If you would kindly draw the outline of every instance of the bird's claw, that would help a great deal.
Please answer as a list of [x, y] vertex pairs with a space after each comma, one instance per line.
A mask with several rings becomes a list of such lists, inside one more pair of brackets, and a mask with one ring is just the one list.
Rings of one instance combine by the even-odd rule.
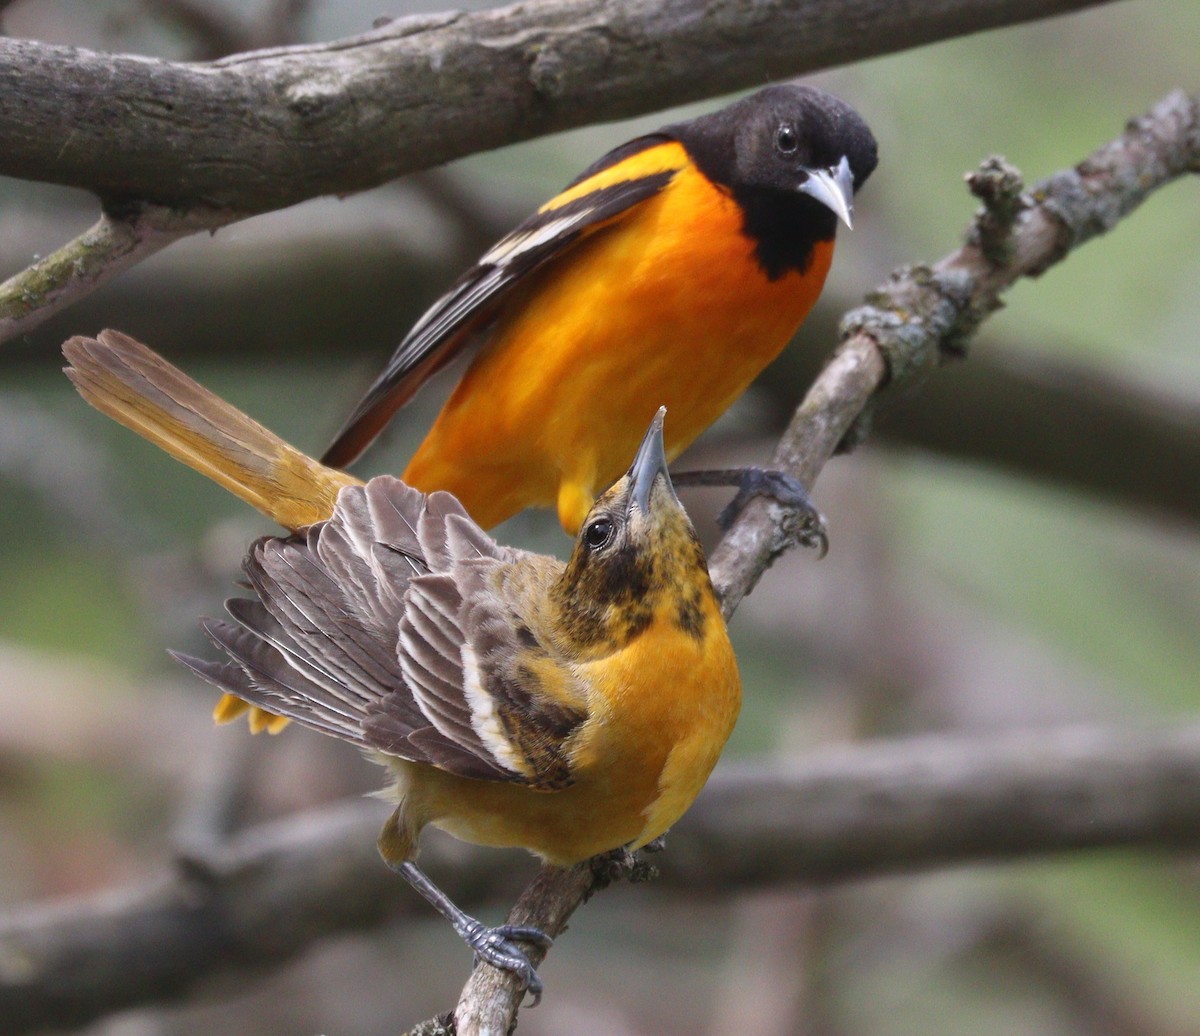
[[500, 936], [506, 940], [517, 940], [533, 944], [544, 950], [550, 949], [554, 942], [553, 938], [538, 928], [532, 926], [510, 925], [506, 924], [491, 928], [490, 931]]
[[816, 547], [821, 558], [828, 552], [828, 537], [825, 519], [813, 503], [804, 485], [796, 478], [779, 470], [754, 467], [742, 469], [736, 496], [718, 515], [717, 521], [723, 531], [727, 531], [750, 500], [758, 496], [767, 496], [795, 512], [800, 522], [798, 538], [803, 547]]
[[476, 922], [473, 928], [464, 933], [464, 937], [477, 959], [516, 976], [523, 990], [531, 996], [531, 1007], [536, 1007], [542, 998], [543, 984], [527, 954], [517, 943], [522, 941], [546, 950], [553, 944], [552, 938], [537, 928], [526, 926], [504, 925], [489, 927]]

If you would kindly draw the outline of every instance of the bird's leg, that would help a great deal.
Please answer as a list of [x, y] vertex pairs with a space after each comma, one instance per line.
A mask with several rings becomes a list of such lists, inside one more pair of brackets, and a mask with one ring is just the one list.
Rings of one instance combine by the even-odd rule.
[[672, 473], [671, 478], [674, 486], [738, 486], [738, 491], [734, 498], [719, 514], [717, 520], [722, 530], [727, 531], [746, 504], [755, 496], [767, 496], [796, 512], [802, 519], [801, 543], [806, 546], [818, 548], [821, 557], [828, 551], [828, 541], [825, 519], [813, 503], [805, 486], [793, 476], [779, 470], [750, 466], [730, 469], [717, 469]]
[[543, 985], [527, 955], [515, 942], [522, 941], [547, 949], [554, 940], [535, 927], [505, 925], [489, 927], [466, 914], [411, 861], [387, 864], [407, 880], [452, 926], [473, 951], [476, 957], [495, 967], [515, 974], [532, 997], [532, 1006], [536, 1006], [541, 999]]

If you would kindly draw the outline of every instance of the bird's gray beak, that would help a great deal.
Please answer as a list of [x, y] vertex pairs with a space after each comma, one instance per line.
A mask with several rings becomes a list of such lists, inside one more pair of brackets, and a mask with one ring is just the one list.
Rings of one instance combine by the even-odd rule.
[[837, 165], [828, 169], [808, 170], [809, 174], [808, 179], [798, 188], [801, 192], [806, 193], [831, 210], [848, 228], [852, 228], [853, 198], [853, 177], [847, 157], [843, 156]]
[[628, 473], [630, 481], [630, 510], [635, 506], [644, 514], [648, 513], [650, 496], [656, 480], [661, 473], [667, 490], [674, 497], [674, 490], [668, 471], [663, 434], [663, 426], [666, 410], [665, 406], [659, 408], [646, 433]]

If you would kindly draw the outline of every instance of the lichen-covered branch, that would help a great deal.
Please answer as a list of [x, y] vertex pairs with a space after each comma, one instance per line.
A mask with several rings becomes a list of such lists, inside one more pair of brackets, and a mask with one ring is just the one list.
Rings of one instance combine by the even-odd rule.
[[95, 225], [57, 250], [0, 284], [0, 342], [4, 342], [35, 327], [56, 312], [89, 293], [121, 272], [179, 239], [202, 229], [211, 229], [230, 221], [224, 213], [197, 208], [185, 214], [155, 206], [137, 205], [120, 214], [104, 213]]

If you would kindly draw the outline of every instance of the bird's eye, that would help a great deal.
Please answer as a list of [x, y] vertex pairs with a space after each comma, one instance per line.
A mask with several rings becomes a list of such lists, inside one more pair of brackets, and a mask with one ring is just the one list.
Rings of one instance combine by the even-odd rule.
[[798, 134], [794, 126], [786, 123], [780, 125], [776, 133], [775, 144], [778, 151], [784, 155], [792, 155], [798, 150], [799, 144]]
[[588, 524], [584, 531], [583, 537], [586, 545], [593, 550], [601, 548], [608, 544], [612, 538], [614, 530], [614, 524], [611, 519], [601, 517]]

